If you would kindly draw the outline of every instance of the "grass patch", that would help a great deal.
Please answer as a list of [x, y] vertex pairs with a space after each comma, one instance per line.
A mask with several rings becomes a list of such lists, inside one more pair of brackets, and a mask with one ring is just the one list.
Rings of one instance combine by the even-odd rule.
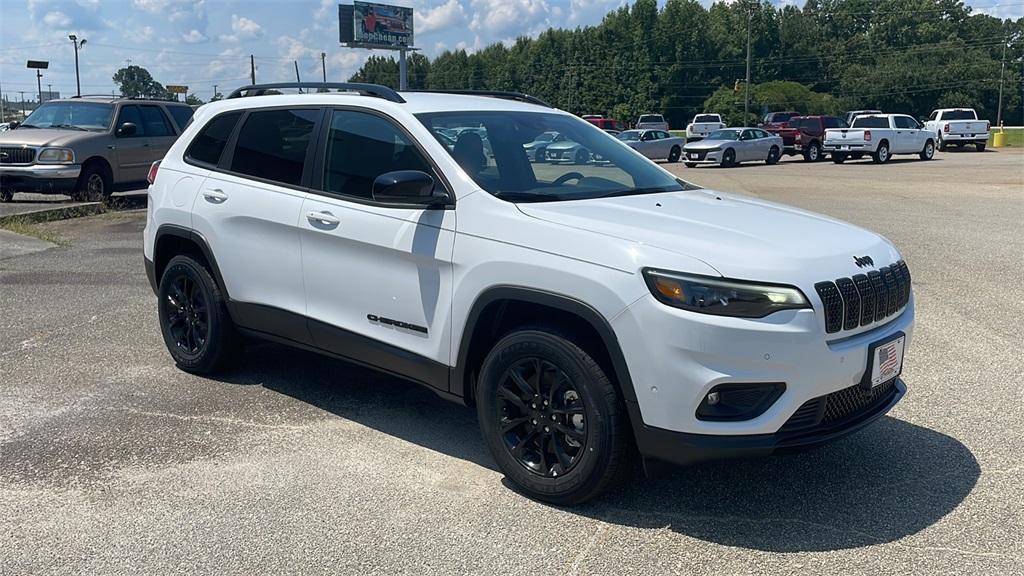
[[[1004, 129], [1004, 133], [1006, 134], [1006, 147], [1018, 147], [1016, 148], [1024, 147], [1024, 128], [1015, 128], [1013, 129]], [[989, 137], [989, 145], [992, 145], [993, 137], [996, 131], [997, 130], [993, 130]]]
[[48, 228], [40, 226], [30, 218], [22, 217], [12, 217], [0, 221], [0, 229], [7, 230], [18, 234], [35, 238], [55, 244], [59, 246], [67, 246], [71, 244], [56, 232]]

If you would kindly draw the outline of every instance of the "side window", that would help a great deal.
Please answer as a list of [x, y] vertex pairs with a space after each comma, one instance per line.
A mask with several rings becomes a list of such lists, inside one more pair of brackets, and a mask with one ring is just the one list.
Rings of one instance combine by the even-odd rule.
[[930, 121], [934, 121], [938, 119], [939, 111], [938, 110], [934, 111], [933, 111], [929, 118]]
[[116, 126], [118, 129], [126, 123], [133, 123], [136, 127], [136, 132], [134, 137], [139, 137], [146, 136], [145, 125], [140, 111], [137, 105], [126, 105], [121, 107]]
[[748, 140], [753, 139], [753, 132], [748, 129], [743, 131], [741, 136], [741, 140]]
[[222, 114], [211, 120], [197, 135], [193, 140], [186, 153], [186, 157], [199, 162], [214, 165], [218, 164], [227, 142], [236, 124], [242, 113], [240, 111]]
[[300, 185], [311, 136], [321, 111], [308, 109], [282, 110], [253, 111], [246, 119], [238, 136], [232, 159], [230, 171], [295, 186]]
[[161, 137], [174, 135], [174, 133], [161, 109], [157, 106], [149, 105], [140, 106], [142, 118], [145, 125], [145, 135], [151, 137]]
[[896, 128], [900, 129], [904, 129], [917, 128], [916, 122], [914, 122], [911, 118], [904, 116], [896, 116], [894, 119]]
[[846, 127], [844, 122], [841, 119], [833, 117], [827, 117], [824, 119], [825, 123], [825, 128], [842, 128]]
[[[326, 146], [325, 170], [323, 188], [328, 192], [368, 199], [372, 199], [372, 186], [375, 179], [382, 174], [398, 170], [418, 170], [436, 176], [428, 163], [408, 138], [388, 120], [376, 115], [357, 111], [335, 110], [332, 115]], [[477, 131], [465, 131], [457, 140], [452, 154], [458, 158], [473, 155], [472, 162], [479, 162], [480, 166], [487, 164], [483, 140]], [[477, 143], [477, 148], [472, 150], [471, 143]]]
[[167, 110], [169, 111], [179, 129], [179, 132], [184, 131], [189, 122], [194, 114], [194, 110], [189, 106], [168, 106]]

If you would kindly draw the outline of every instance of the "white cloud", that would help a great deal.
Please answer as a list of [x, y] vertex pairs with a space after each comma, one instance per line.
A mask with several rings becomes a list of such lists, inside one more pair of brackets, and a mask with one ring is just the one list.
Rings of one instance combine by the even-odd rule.
[[182, 41], [188, 44], [195, 44], [205, 42], [209, 39], [204, 35], [204, 34], [195, 29], [193, 29], [188, 32], [182, 35]]
[[548, 17], [552, 9], [546, 0], [471, 0], [473, 14], [469, 27], [474, 32], [500, 33], [515, 30], [519, 31], [533, 29], [540, 25], [546, 26], [550, 23]]
[[263, 34], [262, 27], [254, 21], [248, 18], [239, 16], [232, 14], [231, 19], [231, 24], [233, 32], [240, 38], [244, 40], [260, 38]]
[[71, 25], [71, 18], [61, 11], [52, 11], [45, 14], [43, 21], [47, 26], [65, 28]]
[[418, 34], [426, 34], [435, 31], [443, 30], [463, 24], [466, 20], [465, 9], [459, 0], [448, 0], [444, 3], [432, 8], [423, 9], [415, 13], [415, 29]]

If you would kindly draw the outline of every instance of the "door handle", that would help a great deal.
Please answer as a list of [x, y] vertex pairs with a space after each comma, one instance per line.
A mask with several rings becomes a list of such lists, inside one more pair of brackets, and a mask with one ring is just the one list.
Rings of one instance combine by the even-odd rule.
[[340, 224], [340, 219], [329, 212], [325, 211], [320, 212], [314, 211], [309, 211], [306, 216], [309, 221], [314, 224], [318, 223], [327, 226], [335, 226]]
[[224, 193], [221, 189], [207, 189], [203, 191], [203, 196], [209, 201], [216, 204], [222, 203], [228, 199], [228, 195]]

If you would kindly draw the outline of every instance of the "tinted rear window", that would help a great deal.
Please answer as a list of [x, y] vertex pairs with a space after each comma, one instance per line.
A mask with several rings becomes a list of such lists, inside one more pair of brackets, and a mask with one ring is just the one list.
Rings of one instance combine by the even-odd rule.
[[659, 115], [645, 115], [640, 117], [639, 122], [664, 122], [663, 117]]
[[231, 165], [231, 171], [259, 178], [296, 186], [300, 184], [311, 134], [320, 114], [319, 110], [298, 109], [294, 110], [269, 110], [250, 113], [239, 134]]
[[852, 126], [854, 128], [889, 128], [889, 119], [886, 117], [864, 117], [862, 116], [855, 119]]
[[192, 118], [194, 111], [190, 106], [168, 106], [167, 110], [169, 111], [180, 131], [184, 129]]
[[771, 118], [770, 121], [775, 123], [786, 122], [799, 114], [793, 113], [787, 113], [774, 113]]
[[714, 115], [697, 115], [694, 120], [694, 123], [715, 123], [720, 122], [719, 117]]
[[220, 158], [228, 139], [241, 115], [241, 111], [227, 113], [216, 117], [205, 126], [194, 139], [185, 155], [190, 159], [208, 164], [215, 165], [219, 163]]
[[976, 120], [976, 115], [974, 111], [962, 110], [955, 110], [953, 111], [946, 111], [942, 113], [942, 120]]

